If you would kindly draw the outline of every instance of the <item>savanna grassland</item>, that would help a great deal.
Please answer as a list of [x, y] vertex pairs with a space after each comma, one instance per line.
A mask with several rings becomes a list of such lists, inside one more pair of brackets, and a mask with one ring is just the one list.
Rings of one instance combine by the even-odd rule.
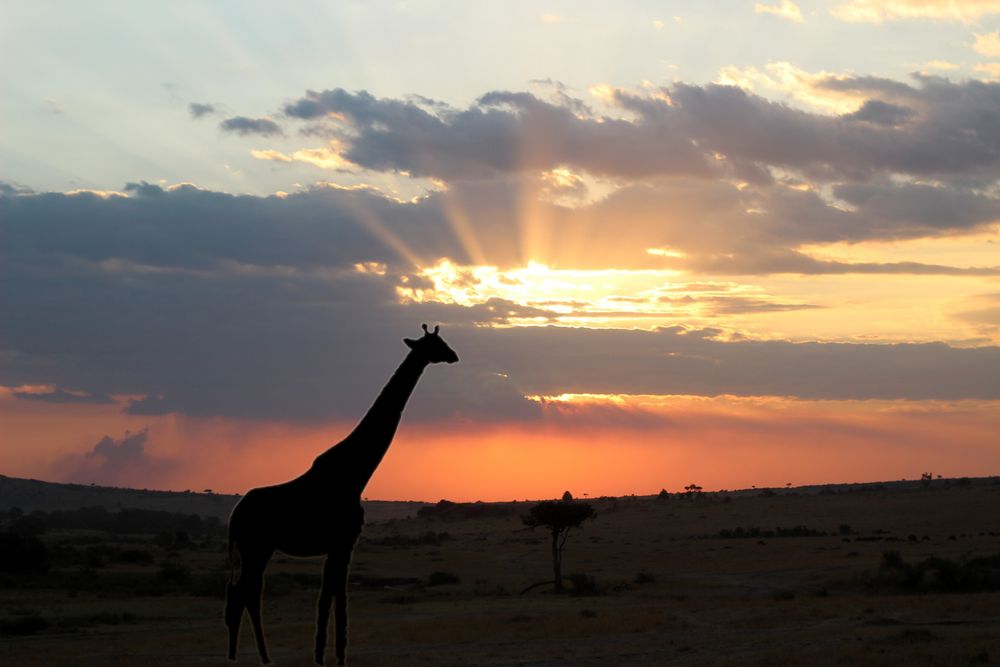
[[[384, 665], [779, 665], [869, 664], [964, 665], [1000, 662], [1000, 478], [807, 488], [589, 499], [598, 516], [570, 535], [565, 552], [566, 593], [557, 595], [547, 586], [521, 591], [552, 576], [548, 534], [525, 527], [521, 519], [533, 503], [369, 503], [367, 525], [352, 566], [349, 663], [358, 667]], [[224, 665], [223, 593], [228, 575], [224, 518], [236, 497], [202, 493], [168, 494], [46, 484], [0, 477], [0, 568], [0, 663], [12, 665]], [[268, 567], [263, 617], [273, 659], [280, 665], [309, 665], [321, 563], [279, 556]], [[244, 622], [239, 663], [257, 664], [249, 623]]]

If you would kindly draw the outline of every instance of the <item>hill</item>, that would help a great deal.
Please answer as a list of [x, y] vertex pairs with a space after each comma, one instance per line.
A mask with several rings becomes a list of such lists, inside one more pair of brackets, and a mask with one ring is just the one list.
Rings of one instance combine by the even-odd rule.
[[[158, 510], [181, 514], [195, 514], [202, 517], [214, 517], [224, 522], [241, 495], [190, 491], [178, 492], [78, 484], [57, 483], [31, 479], [16, 478], [0, 475], [0, 512], [16, 507], [27, 513], [39, 510], [48, 512], [93, 507], [102, 507], [111, 511], [126, 509]], [[370, 522], [412, 516], [427, 503], [396, 501], [365, 501], [366, 515]]]

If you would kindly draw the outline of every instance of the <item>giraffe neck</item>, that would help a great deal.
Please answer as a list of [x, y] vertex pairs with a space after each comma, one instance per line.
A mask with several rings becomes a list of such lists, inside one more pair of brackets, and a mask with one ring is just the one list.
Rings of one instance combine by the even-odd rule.
[[339, 476], [360, 494], [380, 463], [389, 448], [401, 419], [403, 410], [428, 362], [411, 351], [383, 388], [368, 411], [355, 428], [345, 439], [318, 458], [317, 463], [327, 458], [334, 465]]
[[378, 441], [384, 439], [386, 448], [391, 441], [402, 415], [405, 406], [428, 363], [411, 351], [396, 370], [375, 400], [373, 404], [349, 437], [361, 437]]

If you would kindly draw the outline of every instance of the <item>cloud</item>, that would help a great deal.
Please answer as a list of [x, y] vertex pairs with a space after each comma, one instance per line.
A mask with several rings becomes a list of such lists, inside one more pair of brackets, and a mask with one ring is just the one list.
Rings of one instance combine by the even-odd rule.
[[960, 68], [960, 65], [946, 60], [932, 60], [923, 64], [922, 67], [926, 69], [933, 69], [947, 71], [955, 70]]
[[107, 394], [91, 394], [86, 392], [74, 391], [52, 387], [44, 387], [40, 389], [32, 388], [17, 388], [13, 389], [13, 395], [19, 399], [61, 404], [73, 403], [82, 404], [109, 404], [113, 402]]
[[[129, 412], [306, 421], [359, 418], [406, 352], [400, 338], [418, 333], [420, 321], [443, 322], [443, 333], [463, 360], [456, 367], [430, 369], [407, 414], [414, 421], [454, 417], [481, 421], [538, 418], [538, 406], [522, 396], [570, 392], [774, 395], [822, 398], [998, 398], [999, 348], [956, 349], [943, 345], [865, 345], [715, 340], [713, 332], [671, 328], [655, 332], [605, 331], [559, 327], [489, 329], [479, 325], [519, 317], [549, 317], [554, 308], [496, 300], [478, 304], [400, 303], [397, 289], [417, 277], [399, 247], [428, 258], [450, 256], [465, 264], [471, 261], [446, 219], [446, 197], [468, 197], [454, 205], [484, 212], [476, 231], [489, 239], [494, 224], [499, 249], [519, 200], [516, 191], [504, 199], [497, 190], [448, 191], [403, 204], [369, 189], [315, 188], [281, 197], [236, 196], [185, 186], [166, 188], [143, 184], [130, 186], [128, 198], [46, 193], [0, 197], [0, 232], [5, 240], [5, 261], [0, 265], [5, 321], [0, 336], [0, 384], [49, 385], [95, 395], [145, 396], [130, 403]], [[888, 187], [840, 193], [874, 212], [881, 224], [947, 225], [923, 210], [951, 205], [920, 189], [898, 193]], [[641, 192], [632, 189], [576, 211], [545, 204], [612, 256], [628, 230], [600, 223], [634, 209], [642, 225]], [[745, 206], [736, 187], [702, 182], [701, 190], [678, 183], [675, 190], [645, 190], [655, 211], [671, 200], [677, 221], [689, 219], [685, 207], [715, 199], [714, 226]], [[747, 263], [770, 263], [770, 270], [841, 273], [854, 267], [816, 260], [789, 251], [741, 255]], [[706, 307], [726, 312], [802, 308], [808, 305], [748, 295], [741, 300], [706, 299]], [[636, 249], [666, 230], [693, 250], [709, 240], [688, 236], [699, 229], [653, 216]], [[822, 203], [815, 195], [774, 186], [777, 218], [765, 220], [757, 235], [783, 219], [781, 197], [802, 198], [795, 209], [810, 219]], [[841, 211], [829, 229], [804, 235], [842, 237], [853, 216]], [[872, 265], [867, 271], [946, 271], [946, 267]], [[737, 260], [706, 251], [693, 256], [692, 263]], [[971, 224], [983, 213], [974, 207], [963, 214]]]
[[192, 118], [200, 118], [206, 115], [210, 115], [218, 112], [216, 105], [204, 103], [190, 103], [188, 109]]
[[492, 179], [564, 169], [601, 178], [628, 181], [658, 177], [692, 176], [702, 178], [741, 177], [770, 168], [799, 170], [815, 181], [863, 180], [879, 174], [910, 174], [922, 176], [995, 178], [1000, 176], [1000, 164], [993, 158], [1000, 149], [1000, 132], [993, 120], [1000, 112], [1000, 85], [975, 81], [955, 82], [939, 77], [916, 75], [911, 84], [882, 78], [804, 72], [786, 63], [769, 64], [767, 72], [728, 70], [723, 80], [751, 87], [772, 87], [841, 115], [801, 111], [733, 85], [696, 86], [679, 82], [664, 88], [634, 91], [607, 88], [603, 99], [617, 110], [618, 116], [599, 115], [580, 101], [547, 101], [525, 92], [495, 91], [484, 94], [466, 109], [425, 108], [411, 101], [377, 98], [366, 92], [353, 93], [339, 89], [309, 93], [284, 107], [285, 115], [317, 124], [338, 141], [336, 156], [366, 169], [442, 179], [448, 182]]
[[754, 9], [754, 13], [765, 13], [774, 15], [784, 19], [796, 22], [803, 22], [804, 20], [800, 8], [791, 0], [780, 0], [777, 4], [771, 5], [760, 3], [755, 4]]
[[237, 134], [241, 136], [248, 136], [252, 135], [269, 136], [282, 135], [283, 132], [279, 125], [269, 118], [251, 118], [240, 116], [236, 116], [221, 121], [220, 127], [223, 131]]
[[114, 486], [135, 486], [139, 483], [156, 485], [157, 481], [176, 467], [176, 463], [151, 457], [146, 450], [149, 440], [148, 427], [134, 433], [126, 431], [124, 436], [117, 440], [107, 435], [102, 438], [87, 452], [82, 455], [68, 455], [54, 464], [54, 472], [64, 481], [80, 483], [92, 483]]
[[570, 106], [546, 102], [529, 93], [497, 91], [486, 94], [466, 110], [428, 110], [408, 101], [375, 98], [367, 92], [352, 93], [339, 89], [307, 92], [306, 96], [283, 107], [288, 117], [329, 123], [344, 147], [343, 157], [362, 167], [379, 171], [393, 171], [452, 180], [496, 177], [515, 172], [548, 170], [567, 165], [598, 175], [636, 177], [653, 173], [709, 173], [711, 166], [705, 155], [694, 146], [689, 138], [660, 130], [655, 141], [650, 141], [648, 129], [622, 119], [581, 117], [582, 101]]
[[959, 312], [955, 315], [958, 319], [985, 326], [992, 330], [1000, 329], [1000, 293], [980, 295], [975, 301], [976, 308]]
[[882, 345], [761, 341], [725, 342], [712, 339], [713, 332], [672, 328], [653, 331], [593, 330], [545, 327], [485, 330], [465, 343], [466, 356], [487, 355], [497, 358], [500, 367], [530, 394], [557, 395], [565, 392], [717, 395], [721, 394], [790, 396], [821, 399], [860, 398], [975, 398], [994, 399], [1000, 396], [1000, 388], [991, 377], [1000, 366], [1000, 348], [955, 349], [942, 344], [908, 345]]
[[990, 81], [996, 81], [1000, 80], [1000, 62], [991, 62], [989, 63], [979, 63], [974, 66], [974, 71], [984, 73]]
[[253, 149], [249, 152], [253, 158], [261, 160], [267, 160], [288, 163], [293, 162], [293, 158], [280, 152], [280, 151], [269, 149], [265, 150]]
[[915, 112], [911, 109], [878, 100], [868, 100], [856, 111], [843, 117], [847, 120], [853, 120], [885, 126], [899, 126], [914, 116]]
[[974, 33], [975, 40], [972, 48], [978, 53], [987, 57], [1000, 57], [1000, 30], [996, 30], [991, 33], [980, 34]]
[[929, 20], [956, 21], [966, 23], [971, 23], [983, 17], [1000, 13], [1000, 0], [852, 0], [836, 6], [831, 11], [832, 16], [845, 21], [880, 23], [884, 21], [921, 19]]

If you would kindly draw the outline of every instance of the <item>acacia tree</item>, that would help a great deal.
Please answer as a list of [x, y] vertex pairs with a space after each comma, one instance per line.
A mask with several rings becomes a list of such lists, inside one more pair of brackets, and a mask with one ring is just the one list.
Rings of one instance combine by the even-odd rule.
[[551, 536], [551, 549], [553, 564], [554, 587], [557, 592], [563, 592], [561, 570], [563, 550], [571, 528], [579, 528], [583, 521], [596, 517], [596, 512], [589, 503], [563, 499], [559, 501], [544, 501], [532, 507], [527, 515], [522, 516], [523, 523], [531, 528], [544, 527], [549, 529]]

